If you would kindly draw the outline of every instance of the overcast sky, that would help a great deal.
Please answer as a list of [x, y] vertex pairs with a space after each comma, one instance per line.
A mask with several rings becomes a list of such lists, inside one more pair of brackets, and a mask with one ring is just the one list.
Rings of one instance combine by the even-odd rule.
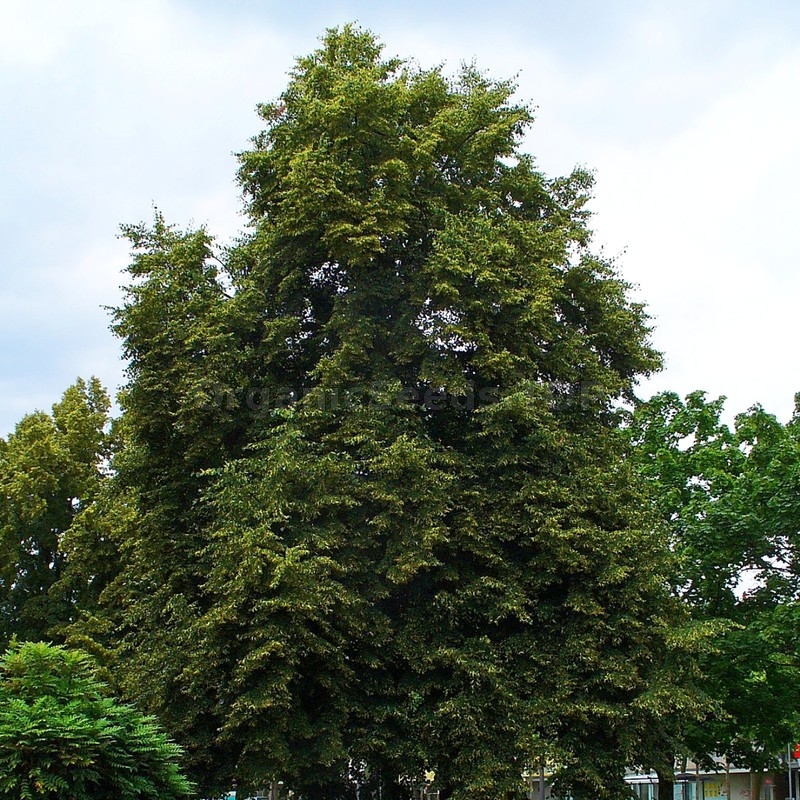
[[423, 67], [471, 60], [497, 78], [518, 75], [519, 98], [537, 106], [537, 122], [524, 144], [547, 175], [564, 174], [580, 163], [596, 171], [594, 244], [615, 260], [654, 318], [654, 343], [666, 356], [666, 370], [641, 387], [643, 397], [666, 387], [684, 394], [697, 388], [727, 396], [730, 415], [758, 402], [786, 421], [800, 386], [800, 349], [798, 345], [800, 266], [800, 4], [796, 0], [639, 2], [635, 0], [532, 0], [491, 5], [487, 2], [276, 2], [259, 0], [0, 0], [0, 435], [6, 435], [26, 412], [49, 408], [78, 376], [97, 375], [113, 392], [123, 380], [123, 368], [105, 307], [117, 304], [128, 253], [117, 235], [120, 224], [150, 219], [154, 205], [179, 226], [202, 222], [224, 242], [241, 229], [235, 155], [260, 128], [254, 106], [279, 96], [295, 57], [314, 50], [325, 28], [355, 20], [381, 36], [388, 54], [413, 58]]

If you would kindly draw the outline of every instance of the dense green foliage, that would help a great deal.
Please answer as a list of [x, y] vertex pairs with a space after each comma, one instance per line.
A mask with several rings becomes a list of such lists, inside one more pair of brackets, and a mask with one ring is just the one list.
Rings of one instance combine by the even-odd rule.
[[126, 230], [135, 249], [128, 300], [114, 316], [131, 367], [123, 401], [125, 446], [115, 462], [119, 485], [136, 503], [139, 518], [122, 546], [122, 573], [109, 590], [120, 681], [148, 703], [187, 747], [201, 781], [221, 787], [232, 775], [253, 786], [281, 778], [302, 797], [342, 796], [354, 790], [353, 777], [390, 795], [409, 791], [396, 779], [433, 769], [443, 797], [517, 795], [523, 768], [546, 758], [562, 764], [562, 786], [599, 792], [609, 789], [637, 749], [631, 721], [651, 703], [647, 682], [662, 666], [674, 613], [665, 588], [663, 543], [646, 527], [613, 404], [660, 362], [648, 344], [646, 318], [610, 265], [590, 252], [585, 206], [592, 180], [584, 171], [550, 181], [517, 148], [532, 115], [510, 99], [514, 87], [466, 67], [455, 79], [383, 56], [373, 36], [350, 28], [328, 33], [319, 51], [299, 61], [282, 98], [259, 109], [267, 127], [242, 156], [240, 177], [248, 202], [251, 230], [219, 263], [205, 231], [180, 233], [162, 222]]
[[[265, 127], [239, 161], [249, 227], [240, 240], [220, 253], [205, 229], [181, 232], [163, 220], [123, 228], [133, 250], [126, 298], [112, 318], [129, 367], [113, 437], [107, 427], [108, 400], [97, 382], [75, 384], [50, 414], [30, 414], [0, 446], [0, 639], [62, 639], [100, 654], [114, 688], [152, 712], [185, 750], [187, 767], [205, 797], [282, 781], [298, 798], [405, 797], [432, 770], [441, 798], [513, 798], [523, 792], [522, 774], [547, 763], [564, 795], [599, 798], [617, 793], [625, 765], [653, 766], [669, 782], [676, 754], [726, 754], [738, 763], [762, 769], [797, 729], [798, 515], [800, 511], [800, 413], [785, 427], [758, 408], [740, 416], [733, 430], [720, 422], [721, 403], [661, 394], [628, 416], [618, 408], [661, 360], [649, 345], [648, 318], [610, 264], [591, 251], [586, 207], [592, 178], [583, 170], [551, 180], [518, 147], [532, 114], [513, 100], [513, 86], [466, 67], [454, 77], [385, 57], [373, 35], [348, 27], [328, 32], [319, 50], [298, 61], [282, 97], [258, 108]], [[176, 796], [189, 790], [172, 765], [177, 750], [131, 709], [108, 700], [83, 658], [44, 646], [15, 646], [5, 658], [0, 754], [10, 796]], [[57, 758], [34, 763], [6, 745], [18, 731], [46, 732]], [[131, 756], [134, 739], [154, 755]]]
[[694, 618], [714, 624], [717, 633], [700, 657], [704, 692], [716, 703], [713, 712], [696, 724], [684, 725], [676, 742], [683, 750], [708, 759], [712, 753], [724, 754], [736, 764], [760, 771], [770, 765], [800, 728], [800, 706], [795, 693], [800, 674], [800, 642], [797, 631], [800, 560], [800, 413], [784, 426], [758, 406], [737, 416], [733, 429], [721, 421], [722, 400], [709, 401], [698, 391], [683, 400], [671, 393], [660, 394], [638, 409], [631, 429], [640, 470], [652, 485], [654, 502], [670, 531], [681, 569], [675, 576], [675, 590], [691, 608]]
[[104, 686], [94, 677], [91, 665], [86, 656], [42, 643], [12, 644], [0, 661], [0, 798], [7, 800], [90, 800], [100, 797], [112, 797], [118, 800], [168, 800], [186, 797], [192, 788], [176, 767], [180, 749], [159, 730], [154, 720], [106, 696]]
[[109, 453], [109, 438], [106, 431], [110, 404], [108, 397], [97, 380], [87, 383], [81, 380], [67, 390], [50, 414], [36, 411], [22, 419], [7, 440], [0, 439], [0, 646], [5, 647], [13, 636], [34, 640], [55, 636], [62, 627], [74, 621], [78, 608], [93, 605], [99, 591], [95, 573], [103, 568], [103, 554], [115, 561], [103, 543], [94, 539], [91, 571], [80, 576], [78, 555], [67, 571], [67, 552], [73, 548], [87, 554], [91, 549], [78, 546], [75, 540], [86, 537], [91, 507], [100, 489], [104, 465]]

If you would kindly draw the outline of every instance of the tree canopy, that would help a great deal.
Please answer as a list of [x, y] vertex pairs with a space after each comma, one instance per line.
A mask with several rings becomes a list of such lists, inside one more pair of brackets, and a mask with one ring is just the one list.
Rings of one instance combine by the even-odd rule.
[[702, 392], [694, 392], [683, 400], [673, 393], [659, 394], [636, 410], [631, 428], [637, 462], [642, 475], [651, 483], [653, 501], [670, 533], [673, 548], [678, 556], [673, 589], [688, 604], [695, 618], [713, 623], [717, 633], [699, 657], [705, 694], [715, 702], [708, 715], [682, 728], [681, 748], [708, 761], [713, 753], [727, 756], [735, 764], [758, 771], [773, 765], [788, 741], [793, 741], [800, 726], [800, 709], [795, 690], [800, 674], [800, 653], [797, 636], [800, 511], [800, 414], [796, 413], [785, 426], [758, 406], [738, 415], [732, 427], [722, 421], [723, 398], [708, 400]]
[[[373, 34], [347, 25], [327, 32], [316, 51], [297, 60], [282, 95], [257, 107], [264, 128], [238, 158], [247, 227], [239, 239], [222, 248], [205, 228], [181, 230], [156, 212], [154, 222], [122, 227], [132, 249], [125, 300], [111, 313], [128, 366], [119, 419], [109, 425], [109, 397], [96, 379], [75, 382], [51, 411], [28, 414], [0, 445], [0, 646], [11, 645], [0, 661], [0, 799], [221, 796], [236, 782], [243, 793], [282, 783], [299, 800], [407, 799], [432, 780], [441, 800], [518, 798], [523, 777], [547, 768], [559, 795], [600, 800], [620, 795], [625, 766], [656, 769], [662, 797], [671, 797], [677, 755], [711, 765], [715, 753], [755, 772], [751, 791], [800, 724], [794, 689], [800, 677], [800, 407], [786, 426], [756, 405], [726, 425], [722, 399], [664, 393], [639, 403], [636, 383], [662, 364], [649, 340], [649, 318], [609, 260], [593, 250], [587, 208], [593, 177], [583, 169], [552, 179], [520, 147], [534, 116], [509, 83], [467, 65], [454, 75], [389, 56]], [[105, 680], [160, 721], [114, 700], [89, 657], [45, 642], [77, 645], [99, 657]], [[193, 784], [175, 766], [180, 756]]]
[[200, 781], [220, 787], [232, 777], [254, 786], [281, 779], [301, 797], [347, 796], [359, 782], [402, 796], [413, 778], [433, 769], [443, 798], [515, 796], [524, 769], [544, 761], [560, 764], [562, 787], [577, 792], [608, 792], [638, 748], [632, 719], [655, 700], [647, 687], [667, 658], [677, 611], [668, 594], [665, 545], [644, 516], [615, 405], [661, 362], [649, 343], [648, 319], [610, 263], [591, 251], [586, 208], [592, 177], [582, 169], [557, 180], [545, 177], [519, 146], [532, 112], [513, 100], [514, 87], [466, 66], [454, 77], [385, 56], [373, 35], [350, 26], [327, 32], [318, 51], [299, 60], [281, 97], [258, 108], [265, 127], [239, 159], [250, 229], [238, 243], [219, 254], [206, 230], [180, 232], [162, 220], [125, 229], [135, 250], [127, 299], [114, 316], [129, 364], [129, 382], [123, 396], [125, 446], [114, 460], [117, 484], [135, 506], [137, 518], [121, 544], [121, 573], [106, 592], [121, 685], [141, 696], [185, 745]]
[[[78, 579], [80, 555], [71, 564], [72, 573], [67, 575], [67, 553], [90, 517], [90, 509], [99, 491], [110, 450], [108, 428], [110, 403], [108, 396], [96, 378], [88, 382], [80, 380], [66, 390], [61, 400], [53, 406], [52, 413], [35, 412], [22, 419], [7, 439], [0, 438], [0, 646], [5, 647], [12, 637], [34, 640], [57, 636], [60, 629], [74, 621], [80, 607], [87, 608], [99, 593], [97, 572], [105, 569], [101, 555], [108, 552], [108, 545], [95, 539], [91, 562], [83, 579]], [[93, 548], [77, 548], [85, 554]]]

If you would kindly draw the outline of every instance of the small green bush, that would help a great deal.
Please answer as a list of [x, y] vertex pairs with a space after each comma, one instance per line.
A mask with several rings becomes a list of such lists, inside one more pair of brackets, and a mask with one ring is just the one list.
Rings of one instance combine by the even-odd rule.
[[37, 800], [41, 798], [71, 800], [106, 798], [117, 800], [168, 800], [186, 797], [193, 789], [179, 770], [178, 761], [182, 751], [159, 728], [155, 719], [109, 697], [105, 685], [95, 677], [94, 668], [86, 655], [48, 644], [30, 643], [13, 643], [0, 660], [0, 800]]

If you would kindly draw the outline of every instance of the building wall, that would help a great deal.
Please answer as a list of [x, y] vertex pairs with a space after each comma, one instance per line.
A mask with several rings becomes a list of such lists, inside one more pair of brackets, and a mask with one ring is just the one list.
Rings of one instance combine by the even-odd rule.
[[[751, 798], [749, 772], [738, 770], [732, 770], [727, 777], [724, 771], [717, 773], [700, 773], [700, 781], [675, 782], [672, 800], [785, 800], [787, 780], [783, 774], [771, 773], [765, 776], [759, 798]], [[629, 775], [626, 779], [639, 800], [659, 800], [657, 780], [656, 776]], [[730, 798], [727, 797], [727, 779], [730, 783]]]

